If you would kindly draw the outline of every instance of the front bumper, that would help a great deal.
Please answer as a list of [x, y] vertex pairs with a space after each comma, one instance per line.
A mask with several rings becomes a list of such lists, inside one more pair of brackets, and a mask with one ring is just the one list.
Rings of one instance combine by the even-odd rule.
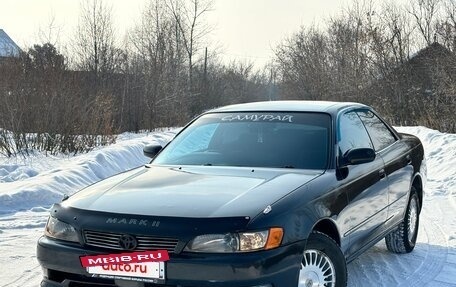
[[[260, 286], [283, 287], [297, 286], [299, 269], [301, 265], [302, 251], [306, 243], [302, 241], [296, 243], [271, 250], [247, 253], [225, 254], [198, 254], [192, 253], [170, 254], [170, 260], [166, 262], [166, 285], [158, 285], [147, 283], [138, 283], [134, 286], [205, 287], [247, 287]], [[104, 252], [85, 249], [81, 245], [50, 239], [44, 236], [39, 239], [37, 249], [37, 257], [45, 273], [42, 286], [119, 286], [111, 279], [92, 278], [81, 265], [79, 256], [100, 254]]]

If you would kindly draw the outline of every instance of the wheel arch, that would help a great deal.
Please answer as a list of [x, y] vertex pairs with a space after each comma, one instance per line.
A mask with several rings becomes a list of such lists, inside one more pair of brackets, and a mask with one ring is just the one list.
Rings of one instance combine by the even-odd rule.
[[416, 174], [413, 179], [412, 182], [411, 186], [414, 187], [417, 193], [419, 200], [419, 204], [420, 212], [422, 207], [423, 201], [423, 195], [424, 191], [422, 178], [421, 178], [420, 174]]
[[340, 248], [341, 246], [341, 242], [340, 235], [338, 229], [336, 225], [332, 220], [328, 218], [323, 218], [325, 219], [320, 219], [313, 227], [311, 231], [311, 232], [316, 231], [317, 231], [326, 235], [333, 239], [338, 245]]

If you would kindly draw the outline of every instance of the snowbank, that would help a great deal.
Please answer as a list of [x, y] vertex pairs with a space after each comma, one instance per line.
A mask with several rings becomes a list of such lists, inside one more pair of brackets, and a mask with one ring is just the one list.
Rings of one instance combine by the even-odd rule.
[[426, 188], [426, 196], [439, 195], [443, 195], [448, 196], [453, 199], [456, 199], [456, 134], [448, 134], [444, 133], [424, 127], [418, 126], [420, 127], [395, 127], [400, 132], [412, 134], [418, 136], [423, 144], [427, 163], [428, 176]]
[[157, 144], [164, 145], [175, 136], [177, 129], [166, 132], [136, 135], [127, 133], [119, 136], [116, 144], [95, 150], [87, 154], [71, 157], [46, 157], [40, 154], [36, 154], [30, 158], [6, 159], [0, 159], [0, 214], [10, 213], [40, 207], [47, 207], [53, 203], [60, 201], [64, 194], [71, 194], [86, 186], [123, 171], [137, 167], [148, 162], [148, 158], [143, 155], [142, 150], [146, 144]]

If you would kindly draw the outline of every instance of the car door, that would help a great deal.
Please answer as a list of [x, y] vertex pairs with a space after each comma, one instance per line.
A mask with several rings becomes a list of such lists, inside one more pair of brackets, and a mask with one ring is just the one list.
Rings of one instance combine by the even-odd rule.
[[[342, 228], [343, 236], [348, 237], [350, 242], [348, 247], [345, 251], [347, 256], [353, 254], [369, 242], [376, 235], [378, 227], [384, 223], [387, 217], [388, 193], [388, 184], [384, 170], [384, 163], [381, 156], [376, 156], [374, 161], [362, 164], [345, 166], [340, 170], [345, 174], [340, 179], [340, 185], [343, 191], [347, 196], [349, 204], [341, 215], [344, 217]], [[339, 117], [338, 142], [338, 147], [339, 159], [343, 159], [343, 157], [349, 150], [357, 148], [374, 148], [367, 131], [355, 110], [343, 113]]]
[[389, 197], [388, 202], [389, 206], [388, 213], [388, 226], [393, 225], [403, 219], [403, 213], [407, 205], [411, 181], [413, 174], [413, 167], [411, 163], [410, 147], [405, 143], [376, 115], [372, 111], [366, 110], [361, 110], [357, 112], [365, 126], [372, 141], [376, 152], [383, 160], [385, 164], [385, 171], [389, 184]]

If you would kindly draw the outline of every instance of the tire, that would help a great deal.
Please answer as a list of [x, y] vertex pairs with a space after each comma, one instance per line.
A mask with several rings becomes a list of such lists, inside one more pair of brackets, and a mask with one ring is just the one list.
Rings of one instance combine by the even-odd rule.
[[420, 208], [418, 196], [415, 188], [412, 186], [410, 197], [404, 219], [398, 227], [385, 237], [386, 246], [388, 250], [392, 252], [401, 254], [406, 253], [410, 253], [414, 249], [416, 242], [418, 233], [419, 221], [419, 216]]
[[312, 232], [307, 242], [306, 249], [303, 253], [303, 258], [299, 275], [298, 287], [320, 286], [323, 287], [345, 287], [347, 284], [347, 271], [345, 258], [338, 245], [333, 239], [322, 233], [318, 232]]

